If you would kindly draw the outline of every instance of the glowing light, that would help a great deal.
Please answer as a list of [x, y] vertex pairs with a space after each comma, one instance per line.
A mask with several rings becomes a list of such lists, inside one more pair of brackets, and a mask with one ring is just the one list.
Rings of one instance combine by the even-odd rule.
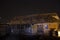
[[51, 16], [57, 19], [59, 19], [59, 17], [57, 16]]
[[45, 29], [48, 29], [48, 25], [45, 25]]
[[60, 31], [58, 31], [58, 37], [60, 37]]

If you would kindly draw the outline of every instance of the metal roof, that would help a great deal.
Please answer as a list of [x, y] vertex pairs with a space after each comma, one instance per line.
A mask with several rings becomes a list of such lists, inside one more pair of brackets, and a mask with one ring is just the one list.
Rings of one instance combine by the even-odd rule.
[[58, 22], [58, 19], [57, 19], [51, 16], [57, 16], [57, 14], [55, 13], [47, 13], [49, 14], [45, 13], [47, 14], [35, 14], [23, 16], [19, 16], [15, 17], [14, 18], [10, 20], [11, 21], [7, 23], [12, 24], [28, 24], [31, 23], [29, 24], [34, 23], [40, 23], [53, 22]]

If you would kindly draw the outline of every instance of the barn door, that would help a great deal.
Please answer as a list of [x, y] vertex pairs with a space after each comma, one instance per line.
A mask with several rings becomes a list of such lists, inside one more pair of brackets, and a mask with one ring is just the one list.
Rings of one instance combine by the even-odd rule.
[[38, 25], [37, 26], [37, 31], [38, 35], [44, 34], [42, 33], [44, 32], [43, 25], [42, 24]]

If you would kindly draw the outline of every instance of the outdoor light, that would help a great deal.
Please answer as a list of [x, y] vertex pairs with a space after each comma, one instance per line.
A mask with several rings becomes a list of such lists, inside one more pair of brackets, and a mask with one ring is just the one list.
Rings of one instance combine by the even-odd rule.
[[58, 31], [58, 37], [60, 37], [60, 31]]

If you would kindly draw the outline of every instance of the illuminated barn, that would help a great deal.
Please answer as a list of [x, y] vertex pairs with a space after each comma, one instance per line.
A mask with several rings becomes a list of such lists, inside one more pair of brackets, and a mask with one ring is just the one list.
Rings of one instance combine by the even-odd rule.
[[[46, 33], [48, 32], [49, 29], [53, 28], [57, 30], [58, 29], [58, 25], [60, 24], [58, 22], [59, 22], [59, 18], [58, 15], [56, 13], [46, 13], [46, 14], [32, 14], [32, 15], [26, 15], [26, 16], [17, 16], [12, 19], [12, 20], [10, 20], [10, 22], [6, 24], [14, 25], [13, 24], [20, 24], [21, 25], [21, 24], [30, 24], [32, 26], [30, 27], [31, 29], [30, 30], [32, 30], [31, 32], [33, 33], [37, 33], [38, 28], [40, 27], [41, 30], [43, 30], [45, 32], [46, 31]], [[38, 27], [38, 26], [40, 26]], [[41, 27], [42, 26], [42, 27]], [[42, 28], [42, 29], [41, 28]]]
[[43, 14], [35, 14], [22, 16], [16, 16], [14, 17], [5, 24], [8, 24], [11, 28], [10, 32], [11, 31], [13, 33], [14, 33], [18, 34], [19, 32], [23, 34], [29, 35], [32, 34], [32, 35], [35, 34], [44, 34], [44, 33], [48, 34], [48, 32], [51, 28], [52, 29], [58, 30], [59, 22], [59, 18], [57, 14], [55, 13], [47, 13]]

